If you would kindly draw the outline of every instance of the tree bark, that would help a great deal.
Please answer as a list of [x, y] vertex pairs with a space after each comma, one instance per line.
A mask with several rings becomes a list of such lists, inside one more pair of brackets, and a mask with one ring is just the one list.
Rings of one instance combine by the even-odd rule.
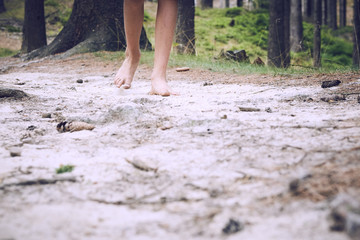
[[289, 40], [289, 38], [287, 35], [290, 31], [286, 30], [290, 23], [285, 23], [285, 21], [288, 21], [288, 17], [286, 17], [286, 10], [287, 6], [284, 2], [289, 0], [270, 0], [269, 3], [270, 18], [269, 25], [268, 51], [268, 65], [276, 67], [288, 67], [289, 61], [288, 49], [286, 49], [290, 44], [285, 42]]
[[331, 29], [336, 30], [337, 28], [337, 0], [328, 0], [328, 25]]
[[213, 8], [213, 0], [200, 0], [200, 4], [202, 9], [209, 8]]
[[360, 0], [354, 0], [353, 11], [354, 11], [353, 20], [354, 25], [353, 42], [354, 43], [353, 48], [353, 66], [356, 68], [360, 68], [360, 24], [360, 4], [359, 2]]
[[44, 9], [44, 0], [25, 0], [25, 12], [23, 28], [23, 35], [21, 51], [27, 53], [47, 45], [46, 32], [45, 24]]
[[327, 20], [328, 14], [328, 5], [327, 7], [328, 0], [322, 0], [322, 25], [327, 25], [328, 23], [328, 18]]
[[[115, 51], [125, 49], [126, 45], [124, 28], [123, 13], [123, 0], [109, 0], [105, 1], [99, 0], [75, 0], [70, 18], [64, 27], [51, 44], [46, 47], [37, 50], [29, 54], [26, 58], [30, 59], [36, 57], [43, 57], [54, 54], [66, 52], [65, 57], [78, 53], [100, 51], [100, 50]], [[152, 49], [151, 45], [146, 36], [145, 30], [143, 28], [142, 31], [140, 41], [140, 47], [143, 49]]]
[[345, 27], [346, 25], [346, 16], [347, 10], [346, 12], [347, 5], [347, 1], [345, 0], [340, 0], [339, 3], [339, 11], [340, 23], [340, 27]]
[[4, 4], [4, 0], [0, 0], [0, 13], [2, 13], [6, 11], [5, 5]]
[[310, 22], [314, 21], [313, 20], [314, 4], [313, 0], [304, 0], [304, 13], [303, 17], [305, 21]]
[[313, 66], [317, 68], [321, 67], [321, 24], [322, 16], [321, 0], [315, 0], [315, 6], [314, 4], [315, 9], [314, 14], [314, 37], [313, 56]]
[[237, 0], [237, 7], [242, 7], [243, 5], [243, 0]]
[[176, 28], [176, 34], [175, 40], [177, 44], [176, 49], [177, 53], [182, 53], [195, 54], [195, 24], [194, 20], [195, 16], [195, 9], [194, 0], [179, 0], [178, 9], [178, 14]]
[[298, 52], [302, 51], [303, 31], [302, 15], [301, 11], [302, 7], [301, 0], [291, 0], [291, 5], [290, 26], [290, 39], [291, 51]]

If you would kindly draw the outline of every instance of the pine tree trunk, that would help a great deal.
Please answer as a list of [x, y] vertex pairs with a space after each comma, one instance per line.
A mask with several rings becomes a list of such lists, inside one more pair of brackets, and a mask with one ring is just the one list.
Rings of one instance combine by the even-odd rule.
[[0, 0], [0, 13], [2, 13], [6, 11], [5, 5], [4, 4], [4, 0]]
[[237, 7], [242, 7], [243, 5], [243, 0], [237, 0]]
[[45, 24], [44, 9], [44, 0], [25, 0], [25, 12], [23, 29], [23, 33], [22, 46], [21, 48], [22, 52], [27, 53], [47, 45], [46, 32]]
[[317, 68], [321, 67], [321, 22], [322, 16], [321, 0], [315, 0], [315, 4], [314, 19], [314, 33], [313, 60], [313, 66]]
[[202, 9], [209, 8], [213, 8], [213, 0], [200, 0], [200, 4]]
[[176, 50], [178, 53], [182, 53], [195, 54], [195, 33], [194, 29], [195, 29], [194, 21], [195, 13], [195, 9], [194, 0], [179, 0], [178, 7], [178, 13], [175, 38], [176, 44], [177, 42]]
[[291, 5], [290, 26], [290, 39], [291, 51], [298, 52], [302, 51], [303, 31], [302, 15], [301, 11], [302, 7], [301, 0], [291, 0]]
[[313, 0], [305, 0], [304, 3], [304, 13], [303, 17], [305, 21], [310, 22], [314, 21], [313, 20], [313, 16], [314, 8], [313, 10], [314, 4]]
[[284, 42], [284, 61], [283, 66], [286, 68], [290, 66], [290, 47], [291, 49], [290, 42], [290, 4], [291, 6], [290, 0], [284, 0]]
[[353, 42], [354, 43], [353, 48], [353, 66], [356, 68], [360, 68], [360, 24], [360, 4], [359, 2], [360, 0], [354, 0], [353, 11], [354, 11], [353, 20], [354, 25]]
[[331, 29], [336, 30], [337, 28], [337, 0], [328, 0], [328, 25]]
[[327, 7], [328, 0], [322, 0], [322, 25], [328, 25], [328, 18], [327, 20], [328, 14], [328, 5]]
[[[43, 57], [54, 54], [66, 52], [65, 56], [69, 56], [78, 53], [91, 52], [103, 50], [110, 51], [115, 51], [125, 49], [126, 45], [124, 28], [123, 13], [123, 0], [109, 0], [105, 1], [99, 0], [75, 0], [74, 3], [72, 13], [68, 21], [62, 30], [50, 45], [35, 51], [28, 55], [28, 59], [36, 57]], [[151, 45], [146, 36], [144, 29], [142, 29], [140, 43], [140, 47], [144, 49], [152, 49]]]
[[286, 8], [285, 1], [289, 0], [270, 0], [269, 3], [270, 18], [269, 25], [268, 51], [268, 65], [276, 67], [287, 67], [288, 63], [287, 56], [288, 52], [286, 48], [289, 44], [285, 42], [289, 39], [286, 35], [290, 32], [286, 30], [287, 27], [285, 21], [287, 17], [285, 12]]
[[345, 0], [340, 0], [339, 4], [340, 26], [341, 27], [345, 27], [346, 25], [346, 13], [347, 1]]

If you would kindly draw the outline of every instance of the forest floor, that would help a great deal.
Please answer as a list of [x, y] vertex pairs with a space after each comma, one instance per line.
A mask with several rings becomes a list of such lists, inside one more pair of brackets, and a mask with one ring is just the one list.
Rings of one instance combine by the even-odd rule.
[[[17, 99], [0, 98], [0, 162], [0, 239], [267, 239], [348, 239], [346, 233], [331, 231], [330, 213], [333, 199], [343, 192], [360, 201], [360, 105], [357, 99], [360, 88], [360, 73], [297, 76], [237, 75], [193, 69], [187, 72], [177, 72], [172, 68], [168, 70], [169, 85], [181, 95], [168, 97], [149, 95], [151, 69], [143, 64], [139, 67], [132, 88], [128, 90], [116, 89], [112, 82], [120, 62], [101, 61], [89, 53], [61, 60], [52, 58], [28, 62], [13, 58], [0, 58], [0, 87], [23, 90], [29, 97]], [[65, 120], [85, 121], [94, 125], [95, 130], [60, 133], [56, 130], [57, 124]], [[339, 87], [321, 88], [323, 80], [341, 80]], [[73, 172], [58, 174], [54, 171], [62, 165], [75, 165]]]

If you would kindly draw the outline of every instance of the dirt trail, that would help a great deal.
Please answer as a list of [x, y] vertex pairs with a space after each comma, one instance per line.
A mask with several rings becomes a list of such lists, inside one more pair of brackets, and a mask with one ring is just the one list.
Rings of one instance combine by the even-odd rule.
[[[0, 75], [0, 86], [24, 90], [30, 97], [22, 100], [0, 99], [0, 162], [0, 239], [241, 239], [348, 239], [346, 233], [329, 231], [329, 203], [338, 193], [345, 192], [359, 199], [360, 149], [360, 105], [355, 94], [347, 95], [346, 101], [324, 102], [319, 99], [342, 93], [353, 93], [360, 90], [359, 76], [355, 74], [298, 78], [272, 78], [265, 76], [240, 76], [196, 70], [177, 74], [173, 68], [169, 70], [170, 85], [182, 95], [168, 98], [148, 95], [150, 69], [141, 65], [131, 90], [122, 91], [114, 88], [112, 78], [117, 64], [98, 62], [84, 55], [65, 60], [48, 60], [30, 64], [11, 59], [0, 59], [4, 72]], [[92, 131], [58, 133], [55, 126], [63, 120], [79, 120], [93, 124], [97, 127]], [[294, 178], [306, 182], [305, 189], [295, 194], [289, 191], [289, 184]], [[338, 87], [324, 89], [320, 87], [321, 80], [339, 78], [343, 83]], [[75, 165], [72, 173], [55, 174], [55, 169], [66, 164]], [[229, 226], [237, 233], [230, 234], [225, 228], [231, 218], [240, 225]], [[15, 151], [22, 156], [10, 157], [10, 151]]]

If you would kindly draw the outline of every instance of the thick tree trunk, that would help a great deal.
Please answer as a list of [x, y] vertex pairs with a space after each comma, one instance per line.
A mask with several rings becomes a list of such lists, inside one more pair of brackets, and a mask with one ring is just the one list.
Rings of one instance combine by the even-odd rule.
[[331, 29], [336, 30], [337, 28], [337, 0], [328, 0], [328, 25]]
[[[66, 52], [66, 55], [70, 55], [78, 53], [98, 51], [100, 50], [115, 51], [125, 49], [126, 45], [124, 29], [123, 12], [123, 0], [109, 0], [105, 1], [99, 0], [75, 0], [71, 16], [63, 29], [49, 46], [40, 49], [33, 52], [28, 55], [28, 58], [43, 57], [54, 54]], [[144, 28], [141, 33], [140, 46], [143, 49], [152, 49], [151, 45], [146, 36]]]
[[347, 1], [345, 0], [340, 0], [339, 3], [339, 11], [340, 23], [340, 27], [345, 27], [346, 25], [346, 15]]
[[44, 0], [25, 0], [25, 12], [23, 29], [23, 33], [22, 46], [21, 48], [22, 52], [27, 53], [47, 45], [46, 32], [45, 24], [44, 9]]
[[176, 35], [175, 39], [177, 44], [176, 49], [177, 53], [184, 53], [195, 54], [195, 33], [194, 29], [195, 29], [194, 21], [195, 13], [195, 9], [194, 0], [179, 0], [178, 9], [178, 15], [176, 29]]
[[268, 48], [268, 65], [276, 67], [287, 67], [289, 63], [288, 54], [288, 49], [286, 49], [290, 44], [285, 42], [289, 40], [289, 37], [286, 35], [290, 33], [286, 29], [289, 24], [285, 22], [287, 18], [286, 15], [286, 6], [285, 1], [289, 0], [270, 0], [269, 3], [270, 3], [269, 7], [270, 13], [269, 29]]
[[303, 31], [302, 15], [301, 11], [302, 7], [301, 0], [291, 0], [291, 5], [290, 26], [290, 39], [291, 51], [298, 52], [302, 51]]
[[314, 37], [313, 56], [313, 66], [317, 68], [321, 67], [321, 22], [322, 16], [321, 0], [315, 0], [315, 4], [314, 19]]
[[353, 66], [356, 68], [360, 68], [360, 4], [359, 2], [360, 0], [354, 0], [353, 10], [354, 12], [353, 18], [354, 28], [353, 41], [354, 45], [353, 50]]
[[242, 7], [243, 5], [243, 0], [237, 0], [237, 7]]
[[328, 18], [327, 20], [328, 14], [328, 5], [327, 7], [328, 0], [322, 0], [322, 25], [327, 25], [328, 23]]
[[4, 0], [0, 0], [0, 13], [2, 13], [6, 11], [5, 5], [4, 4]]
[[202, 9], [209, 8], [213, 8], [213, 0], [200, 0], [200, 4]]

